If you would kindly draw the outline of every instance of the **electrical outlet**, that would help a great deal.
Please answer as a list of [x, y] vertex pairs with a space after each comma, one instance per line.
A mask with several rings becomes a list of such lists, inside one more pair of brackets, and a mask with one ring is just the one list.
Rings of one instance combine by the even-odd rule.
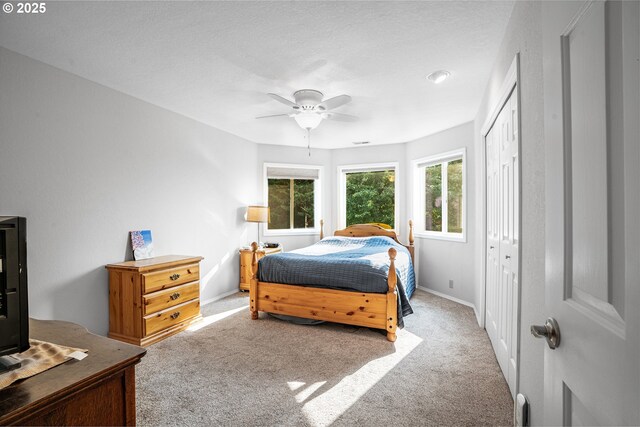
[[454, 284], [453, 280], [449, 280], [449, 288], [452, 288], [450, 289], [454, 288]]

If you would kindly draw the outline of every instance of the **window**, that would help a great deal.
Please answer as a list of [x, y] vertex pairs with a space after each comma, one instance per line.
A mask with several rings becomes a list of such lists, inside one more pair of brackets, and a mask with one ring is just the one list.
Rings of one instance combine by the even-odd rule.
[[290, 234], [314, 234], [319, 232], [320, 210], [320, 196], [321, 166], [309, 166], [281, 164], [265, 164], [264, 170], [265, 192], [266, 203], [270, 210], [270, 220], [265, 231], [265, 235]]
[[414, 216], [416, 223], [416, 234], [423, 237], [430, 237], [450, 240], [465, 241], [465, 164], [466, 150], [462, 149], [436, 156], [420, 159], [414, 161]]
[[398, 213], [398, 194], [397, 163], [390, 163], [386, 164], [342, 166], [338, 170], [340, 218], [339, 229], [355, 224], [370, 223], [379, 223], [389, 225], [393, 230], [396, 226]]

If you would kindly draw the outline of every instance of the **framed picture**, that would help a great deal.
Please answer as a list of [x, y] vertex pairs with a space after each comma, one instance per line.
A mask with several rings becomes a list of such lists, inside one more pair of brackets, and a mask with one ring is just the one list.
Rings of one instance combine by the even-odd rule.
[[130, 231], [131, 241], [133, 251], [134, 259], [139, 260], [151, 258], [154, 256], [154, 251], [151, 230], [139, 230], [137, 231]]

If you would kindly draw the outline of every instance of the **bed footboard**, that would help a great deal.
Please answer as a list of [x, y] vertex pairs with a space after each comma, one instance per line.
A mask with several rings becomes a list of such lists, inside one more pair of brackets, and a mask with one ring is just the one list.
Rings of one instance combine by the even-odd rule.
[[250, 282], [250, 311], [252, 320], [257, 320], [258, 318], [257, 290], [258, 284], [257, 274], [258, 268], [258, 259], [257, 255], [258, 245], [256, 242], [252, 242], [251, 246], [252, 250], [252, 263], [251, 267], [252, 275]]
[[396, 342], [397, 316], [397, 292], [396, 288], [397, 282], [397, 275], [395, 267], [395, 260], [397, 253], [396, 249], [390, 248], [388, 252], [390, 260], [390, 263], [387, 281], [388, 285], [388, 291], [386, 295], [387, 321], [387, 325], [386, 329], [387, 333], [387, 339], [392, 342]]
[[262, 282], [258, 281], [257, 274], [258, 270], [257, 243], [253, 242], [252, 247], [253, 254], [252, 267], [252, 277], [250, 285], [250, 311], [252, 320], [258, 319], [258, 312], [261, 311], [304, 318], [341, 323], [387, 330], [387, 340], [392, 342], [396, 341], [397, 317], [397, 293], [396, 289], [397, 279], [395, 267], [396, 249], [389, 248], [390, 267], [387, 281], [388, 285], [388, 290], [386, 294], [365, 293], [276, 283]]

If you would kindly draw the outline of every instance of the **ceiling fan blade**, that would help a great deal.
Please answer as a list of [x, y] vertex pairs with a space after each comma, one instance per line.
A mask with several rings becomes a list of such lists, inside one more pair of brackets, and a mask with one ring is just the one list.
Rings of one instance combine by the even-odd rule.
[[257, 119], [268, 118], [275, 117], [286, 116], [290, 116], [290, 114], [273, 114], [275, 115], [271, 115], [259, 116], [255, 118]]
[[273, 93], [268, 93], [269, 96], [273, 99], [277, 101], [290, 107], [293, 107], [298, 108], [297, 104], [283, 97]]
[[320, 107], [324, 108], [324, 110], [330, 110], [341, 106], [345, 104], [350, 102], [352, 98], [348, 95], [340, 95], [326, 100], [319, 104]]
[[331, 120], [350, 122], [354, 122], [359, 120], [359, 118], [355, 116], [347, 114], [338, 113], [332, 112], [327, 112], [322, 115], [324, 119], [325, 118]]

